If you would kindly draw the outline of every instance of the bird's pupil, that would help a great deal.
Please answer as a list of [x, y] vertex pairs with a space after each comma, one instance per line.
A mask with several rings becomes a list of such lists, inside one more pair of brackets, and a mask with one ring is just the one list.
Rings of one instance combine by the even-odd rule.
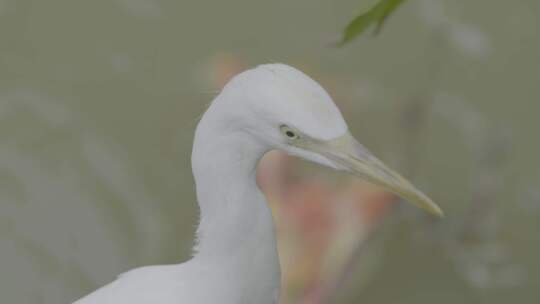
[[295, 136], [295, 133], [291, 131], [286, 131], [286, 135], [289, 137], [291, 137], [291, 138]]

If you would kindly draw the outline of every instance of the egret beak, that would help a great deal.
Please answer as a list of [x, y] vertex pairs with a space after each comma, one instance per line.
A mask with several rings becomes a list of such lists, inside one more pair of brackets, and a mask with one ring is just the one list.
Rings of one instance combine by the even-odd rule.
[[443, 217], [443, 212], [439, 206], [435, 204], [432, 200], [416, 188], [408, 181], [396, 172], [390, 169], [373, 155], [354, 138], [348, 131], [345, 135], [328, 141], [315, 140], [311, 148], [315, 151], [324, 156], [333, 162], [341, 169], [348, 171], [352, 174], [380, 187], [399, 196], [405, 200], [439, 217]]

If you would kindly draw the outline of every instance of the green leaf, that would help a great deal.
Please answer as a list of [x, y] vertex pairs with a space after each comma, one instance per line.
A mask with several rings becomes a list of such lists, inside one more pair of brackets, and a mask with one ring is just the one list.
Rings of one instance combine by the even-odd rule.
[[375, 26], [374, 34], [378, 34], [382, 28], [386, 20], [405, 0], [380, 0], [377, 4], [367, 11], [353, 19], [346, 27], [343, 33], [343, 37], [339, 44], [341, 46], [351, 41], [359, 36], [367, 30], [370, 26]]

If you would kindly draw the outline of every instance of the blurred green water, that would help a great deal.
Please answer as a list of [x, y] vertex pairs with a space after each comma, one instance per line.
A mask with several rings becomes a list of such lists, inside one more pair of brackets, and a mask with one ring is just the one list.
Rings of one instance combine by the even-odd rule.
[[507, 133], [508, 160], [496, 173], [502, 180], [496, 199], [500, 209], [500, 238], [523, 273], [510, 287], [472, 288], [444, 254], [412, 240], [409, 234], [391, 235], [389, 245], [380, 251], [382, 265], [366, 284], [343, 293], [343, 303], [359, 302], [374, 303], [485, 303], [535, 303], [539, 297], [535, 287], [540, 279], [539, 253], [540, 177], [536, 158], [540, 153], [537, 128], [540, 41], [538, 37], [540, 4], [536, 1], [443, 1], [442, 14], [424, 1], [410, 1], [392, 17], [379, 38], [363, 38], [340, 50], [329, 46], [349, 19], [371, 3], [366, 1], [172, 1], [160, 0], [73, 1], [0, 0], [0, 296], [3, 303], [66, 303], [113, 279], [119, 273], [140, 265], [177, 262], [189, 257], [197, 214], [189, 163], [192, 135], [198, 116], [216, 93], [207, 76], [216, 57], [226, 53], [241, 59], [247, 66], [276, 61], [299, 66], [320, 81], [336, 99], [355, 134], [382, 158], [399, 164], [404, 145], [400, 122], [403, 105], [422, 97], [435, 104], [423, 128], [416, 179], [445, 208], [451, 221], [463, 212], [476, 179], [479, 159], [474, 156], [486, 133]]

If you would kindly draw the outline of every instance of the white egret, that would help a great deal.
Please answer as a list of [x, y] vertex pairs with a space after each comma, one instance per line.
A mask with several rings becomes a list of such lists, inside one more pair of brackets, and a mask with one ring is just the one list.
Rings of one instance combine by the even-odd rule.
[[398, 174], [388, 168], [352, 137], [340, 112], [324, 89], [316, 82], [298, 70], [284, 64], [266, 64], [241, 73], [232, 79], [214, 100], [197, 125], [192, 154], [192, 166], [200, 212], [200, 222], [197, 232], [197, 242], [192, 259], [182, 264], [144, 267], [127, 272], [111, 283], [75, 302], [80, 304], [274, 304], [278, 302], [280, 287], [280, 270], [272, 216], [264, 196], [256, 185], [255, 173], [258, 162], [267, 151], [275, 149], [337, 169], [347, 171], [398, 195], [408, 201], [437, 215], [442, 215], [442, 210], [426, 196]]

